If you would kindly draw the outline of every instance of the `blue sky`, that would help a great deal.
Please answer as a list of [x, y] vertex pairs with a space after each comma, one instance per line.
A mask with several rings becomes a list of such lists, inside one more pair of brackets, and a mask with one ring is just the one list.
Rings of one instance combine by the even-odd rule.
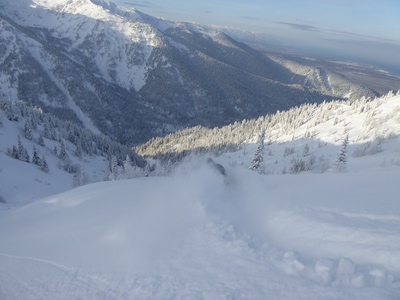
[[200, 23], [234, 27], [263, 33], [276, 40], [280, 40], [284, 45], [321, 54], [336, 54], [350, 59], [359, 58], [367, 62], [377, 62], [384, 66], [399, 68], [400, 72], [400, 0], [245, 0], [115, 0], [110, 0], [120, 5], [134, 7], [141, 11], [154, 16], [176, 21], [188, 21]]

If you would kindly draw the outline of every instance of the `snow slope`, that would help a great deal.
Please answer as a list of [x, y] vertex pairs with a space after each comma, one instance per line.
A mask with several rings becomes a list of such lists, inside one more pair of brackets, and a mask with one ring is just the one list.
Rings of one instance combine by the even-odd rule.
[[317, 175], [313, 174], [300, 175], [264, 176], [239, 168], [229, 169], [230, 183], [225, 185], [223, 176], [204, 166], [188, 173], [182, 170], [172, 177], [155, 177], [92, 184], [40, 200], [19, 209], [0, 212], [0, 299], [266, 299], [398, 299], [400, 292], [400, 225], [397, 179], [400, 174], [399, 168], [374, 172]]
[[[111, 156], [120, 154], [122, 158], [133, 154], [129, 147], [114, 142], [103, 135], [93, 133], [71, 123], [60, 120], [53, 115], [43, 113], [40, 109], [27, 106], [20, 102], [6, 102], [0, 100], [0, 210], [8, 209], [14, 207], [23, 205], [50, 195], [66, 191], [78, 185], [105, 180], [109, 171], [109, 161]], [[18, 147], [18, 137], [31, 158], [29, 163], [12, 157], [8, 152], [14, 147]], [[33, 148], [40, 159], [45, 158], [49, 171], [44, 173], [40, 165], [33, 163]], [[136, 176], [144, 176], [144, 172], [138, 168], [131, 172]], [[61, 159], [61, 142], [65, 147], [66, 158]], [[31, 139], [26, 137], [25, 127], [28, 123], [31, 134]], [[88, 151], [87, 145], [93, 146], [93, 151]], [[107, 150], [101, 152], [100, 147]], [[138, 158], [139, 164], [143, 160]], [[43, 143], [39, 142], [42, 136]], [[117, 158], [121, 161], [121, 157]]]
[[[0, 191], [16, 195], [14, 185], [20, 190], [16, 201], [0, 205], [0, 299], [312, 299], [400, 299], [400, 209], [398, 179], [400, 175], [400, 123], [398, 118], [399, 96], [392, 95], [361, 104], [332, 103], [315, 110], [315, 114], [329, 106], [330, 113], [320, 122], [312, 119], [297, 128], [295, 133], [284, 130], [285, 124], [277, 124], [276, 130], [269, 132], [269, 139], [276, 141], [266, 146], [265, 157], [267, 176], [246, 169], [254, 153], [255, 143], [246, 144], [239, 152], [227, 153], [213, 159], [227, 168], [226, 178], [205, 163], [206, 157], [192, 155], [168, 177], [152, 177], [95, 183], [44, 198], [37, 190], [51, 194], [51, 189], [71, 188], [71, 179], [54, 166], [48, 175], [35, 167], [1, 154]], [[283, 174], [282, 169], [289, 171], [293, 158], [309, 159], [313, 155], [334, 161], [341, 138], [349, 133], [347, 171], [342, 173], [329, 172], [329, 168], [322, 168], [318, 158], [313, 169], [299, 174]], [[12, 122], [0, 115], [3, 126], [0, 130], [1, 146], [23, 132], [22, 122]], [[53, 183], [47, 187], [36, 180], [37, 176], [44, 176]], [[305, 144], [309, 145], [309, 154], [300, 157]], [[311, 138], [304, 138], [309, 131], [317, 133]], [[31, 147], [33, 142], [23, 142]], [[286, 155], [286, 149], [294, 149]]]

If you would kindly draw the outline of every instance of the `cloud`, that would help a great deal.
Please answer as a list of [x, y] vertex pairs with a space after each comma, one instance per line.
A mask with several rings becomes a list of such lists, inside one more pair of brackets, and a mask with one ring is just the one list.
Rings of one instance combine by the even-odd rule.
[[330, 30], [329, 32], [334, 34], [344, 36], [351, 37], [355, 38], [354, 37], [365, 39], [371, 39], [384, 42], [395, 42], [395, 41], [390, 39], [373, 36], [360, 34], [352, 32], [336, 30]]
[[127, 6], [136, 7], [146, 7], [148, 8], [156, 6], [152, 3], [148, 1], [125, 1], [120, 3]]
[[243, 16], [244, 19], [258, 21], [263, 19], [261, 18], [247, 16]]
[[289, 26], [294, 29], [309, 31], [321, 31], [317, 27], [309, 25], [295, 23], [281, 22], [274, 22], [278, 24], [282, 24], [288, 26]]

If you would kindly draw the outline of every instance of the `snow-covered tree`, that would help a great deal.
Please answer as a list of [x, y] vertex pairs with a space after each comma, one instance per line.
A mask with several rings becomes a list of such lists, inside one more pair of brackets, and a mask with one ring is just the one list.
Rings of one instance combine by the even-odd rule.
[[291, 162], [292, 164], [290, 168], [290, 172], [293, 174], [296, 174], [302, 172], [306, 170], [306, 165], [302, 158], [296, 157], [298, 158], [292, 158]]
[[346, 171], [347, 159], [347, 148], [349, 140], [349, 138], [347, 134], [343, 141], [340, 149], [338, 153], [337, 157], [335, 161], [334, 170], [338, 172], [341, 172]]
[[21, 139], [19, 135], [18, 136], [18, 151], [17, 158], [22, 161], [27, 162], [31, 161], [30, 160], [29, 155], [27, 150], [23, 145], [21, 141]]
[[126, 155], [126, 158], [123, 163], [123, 167], [124, 171], [123, 178], [126, 179], [132, 179], [134, 176], [134, 169], [132, 165], [132, 162], [129, 155]]
[[76, 147], [74, 154], [76, 157], [81, 158], [82, 156], [83, 151], [82, 148], [81, 144], [78, 141]]
[[164, 169], [165, 167], [165, 175], [169, 175], [171, 173], [172, 169], [172, 163], [170, 159], [169, 158], [165, 164]]
[[307, 143], [304, 147], [303, 152], [303, 157], [306, 157], [309, 153], [309, 147]]
[[58, 156], [58, 150], [59, 152], [57, 145], [55, 145], [53, 149], [53, 153], [57, 156]]
[[46, 160], [44, 154], [41, 159], [42, 164], [41, 166], [41, 170], [47, 173], [49, 172], [49, 168]]
[[110, 162], [110, 172], [108, 176], [108, 180], [117, 180], [120, 174], [119, 169], [118, 162], [116, 156], [113, 156]]
[[292, 155], [296, 152], [295, 151], [294, 147], [285, 147], [283, 156], [285, 157], [288, 156]]
[[16, 159], [18, 159], [18, 150], [17, 146], [13, 145], [12, 150], [9, 149], [8, 154], [9, 155], [12, 157]]
[[37, 165], [40, 166], [41, 166], [42, 162], [40, 157], [39, 156], [37, 152], [37, 150], [35, 146], [33, 146], [32, 162], [32, 163]]
[[150, 164], [148, 163], [145, 165], [144, 172], [145, 177], [148, 177], [150, 175], [151, 171]]
[[39, 137], [38, 142], [40, 146], [45, 146], [45, 144], [44, 139], [42, 134], [40, 134]]
[[261, 174], [265, 174], [264, 154], [264, 145], [265, 133], [265, 129], [264, 131], [263, 129], [258, 138], [257, 148], [254, 154], [253, 160], [252, 161], [249, 167], [250, 170], [256, 171]]
[[24, 133], [25, 137], [29, 140], [32, 140], [33, 136], [32, 135], [32, 128], [31, 124], [27, 119], [24, 126]]
[[60, 143], [60, 149], [59, 158], [63, 160], [65, 160], [67, 158], [67, 154], [65, 146], [63, 140], [61, 140]]
[[49, 126], [50, 126], [48, 122], [44, 122], [44, 129], [43, 133], [46, 138], [50, 139], [51, 137], [50, 129]]

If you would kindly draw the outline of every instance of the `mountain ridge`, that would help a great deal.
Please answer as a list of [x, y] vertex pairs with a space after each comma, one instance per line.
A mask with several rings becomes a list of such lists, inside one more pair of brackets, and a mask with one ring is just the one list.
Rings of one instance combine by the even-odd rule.
[[[136, 10], [125, 9], [107, 1], [52, 1], [36, 0], [32, 1], [7, 1], [8, 5], [0, 4], [0, 13], [3, 35], [10, 38], [0, 42], [0, 46], [5, 50], [0, 53], [0, 93], [3, 98], [20, 99], [36, 105], [63, 118], [79, 122], [85, 126], [101, 132], [126, 144], [135, 145], [142, 143], [154, 136], [164, 135], [189, 126], [221, 126], [246, 118], [252, 118], [307, 102], [319, 102], [343, 97], [347, 94], [331, 94], [326, 90], [305, 86], [303, 75], [296, 76], [291, 70], [253, 49], [210, 27], [187, 23], [175, 23], [151, 17]], [[349, 81], [348, 86], [356, 91], [350, 97], [377, 96], [376, 92]]]

